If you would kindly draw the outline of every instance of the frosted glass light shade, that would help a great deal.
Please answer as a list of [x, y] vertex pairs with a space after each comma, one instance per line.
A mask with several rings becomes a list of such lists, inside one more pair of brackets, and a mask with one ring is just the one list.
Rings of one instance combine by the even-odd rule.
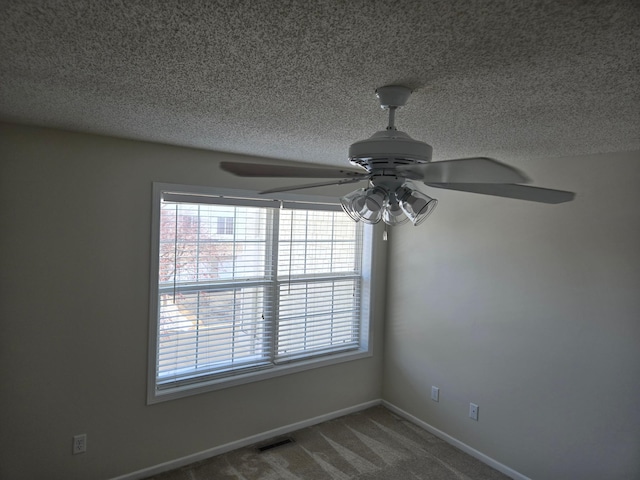
[[360, 218], [357, 214], [352, 204], [356, 199], [360, 198], [365, 196], [366, 189], [362, 188], [351, 192], [340, 199], [342, 208], [344, 212], [352, 218], [356, 222], [360, 221]]
[[401, 208], [397, 200], [394, 195], [390, 195], [389, 199], [384, 208], [382, 216], [382, 220], [388, 225], [393, 226], [401, 225], [408, 222], [409, 218], [405, 214]]
[[372, 187], [374, 188], [360, 189], [352, 192], [341, 198], [341, 205], [344, 211], [354, 220], [372, 224], [378, 223], [381, 219], [383, 209], [388, 197], [386, 190], [380, 187]]
[[387, 197], [387, 193], [383, 188], [377, 187], [366, 189], [365, 195], [355, 198], [352, 204], [352, 206], [360, 220], [366, 223], [373, 224], [378, 223], [382, 217], [382, 211]]
[[433, 210], [437, 205], [437, 200], [432, 198], [417, 190], [414, 190], [405, 185], [397, 190], [395, 194], [400, 206], [400, 207], [412, 223], [416, 226], [425, 221], [427, 217], [431, 214]]

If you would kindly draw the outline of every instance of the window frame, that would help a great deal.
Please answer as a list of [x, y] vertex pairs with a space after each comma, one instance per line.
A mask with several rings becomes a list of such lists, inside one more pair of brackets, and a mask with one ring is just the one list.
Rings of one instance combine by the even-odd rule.
[[244, 203], [253, 202], [267, 206], [286, 204], [290, 202], [309, 204], [307, 210], [322, 209], [317, 204], [339, 206], [339, 198], [286, 192], [269, 195], [260, 195], [254, 191], [247, 190], [153, 182], [152, 189], [151, 249], [150, 274], [148, 356], [147, 405], [201, 393], [212, 391], [308, 370], [373, 356], [372, 319], [373, 302], [372, 285], [374, 250], [373, 225], [363, 225], [362, 252], [360, 336], [359, 344], [356, 349], [334, 353], [324, 356], [278, 363], [265, 369], [252, 370], [223, 377], [207, 379], [199, 382], [158, 389], [156, 373], [158, 350], [158, 321], [159, 307], [158, 297], [160, 290], [159, 275], [160, 225], [161, 201], [165, 193], [179, 197], [179, 195], [227, 198], [221, 203], [234, 204], [233, 198], [242, 198]]

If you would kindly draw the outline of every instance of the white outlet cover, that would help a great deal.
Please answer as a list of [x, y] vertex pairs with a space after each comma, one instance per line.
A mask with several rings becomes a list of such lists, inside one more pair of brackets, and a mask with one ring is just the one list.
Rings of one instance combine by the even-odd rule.
[[477, 404], [471, 403], [470, 402], [469, 411], [469, 417], [473, 419], [474, 420], [478, 421], [479, 406]]
[[431, 391], [431, 399], [436, 402], [439, 402], [439, 388], [434, 386], [432, 386]]
[[74, 455], [86, 452], [87, 442], [87, 434], [80, 434], [73, 437], [73, 441], [72, 452]]

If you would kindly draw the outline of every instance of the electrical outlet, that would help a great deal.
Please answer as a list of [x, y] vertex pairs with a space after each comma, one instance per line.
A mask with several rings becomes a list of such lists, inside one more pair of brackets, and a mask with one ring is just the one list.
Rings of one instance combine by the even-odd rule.
[[479, 406], [473, 403], [470, 403], [469, 410], [469, 417], [477, 422], [478, 420]]
[[431, 399], [436, 402], [439, 402], [439, 388], [434, 386], [432, 386], [431, 389]]
[[87, 435], [85, 434], [74, 435], [73, 439], [72, 452], [74, 455], [86, 452], [87, 446]]

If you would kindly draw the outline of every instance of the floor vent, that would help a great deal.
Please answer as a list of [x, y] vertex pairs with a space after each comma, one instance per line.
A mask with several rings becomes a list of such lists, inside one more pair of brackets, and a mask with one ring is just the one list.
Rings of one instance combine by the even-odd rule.
[[257, 447], [258, 452], [263, 452], [292, 443], [296, 443], [294, 439], [290, 437], [286, 437], [284, 438], [280, 438], [273, 440], [269, 441], [269, 443]]

